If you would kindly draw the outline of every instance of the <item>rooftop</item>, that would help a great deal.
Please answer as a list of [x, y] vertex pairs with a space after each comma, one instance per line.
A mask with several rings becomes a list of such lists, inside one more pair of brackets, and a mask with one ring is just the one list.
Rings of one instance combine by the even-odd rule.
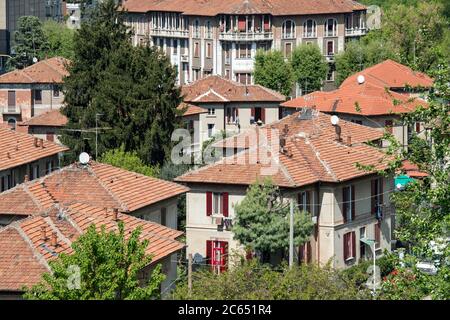
[[[320, 113], [316, 116], [309, 117], [297, 112], [272, 125], [268, 125], [258, 131], [261, 133], [260, 140], [270, 141], [271, 137], [270, 129], [281, 129], [287, 125], [288, 131], [286, 138], [285, 151], [275, 150], [267, 143], [255, 143], [256, 138], [249, 144], [250, 148], [235, 155], [224, 158], [216, 163], [191, 171], [175, 179], [179, 182], [248, 185], [265, 177], [271, 177], [275, 184], [282, 187], [298, 187], [318, 182], [325, 182], [336, 183], [372, 174], [376, 171], [368, 171], [357, 168], [356, 163], [368, 166], [374, 166], [375, 170], [385, 169], [387, 162], [387, 156], [379, 149], [367, 145], [361, 142], [379, 139], [383, 133], [378, 130], [367, 128], [342, 120], [338, 123], [342, 129], [340, 142], [335, 139], [335, 129], [330, 121], [330, 117]], [[265, 154], [270, 161], [262, 161]]]
[[314, 1], [304, 0], [298, 0], [294, 1], [288, 0], [230, 0], [226, 1], [218, 0], [127, 0], [123, 2], [123, 7], [130, 12], [166, 11], [167, 12], [179, 12], [186, 15], [209, 16], [215, 16], [219, 14], [270, 14], [275, 16], [292, 15], [322, 14], [351, 12], [355, 10], [364, 10], [367, 8], [353, 0], [318, 0]]
[[175, 183], [146, 176], [109, 165], [92, 161], [85, 167], [79, 164], [74, 164], [63, 168], [41, 178], [21, 184], [7, 191], [0, 194], [0, 214], [15, 215], [30, 215], [38, 213], [44, 213], [56, 203], [67, 205], [81, 203], [93, 206], [112, 208], [119, 208], [125, 212], [131, 212], [144, 207], [179, 195], [188, 191], [186, 187]]
[[[0, 291], [20, 291], [25, 286], [30, 286], [35, 284], [40, 280], [43, 273], [51, 271], [48, 262], [54, 260], [62, 253], [69, 254], [73, 252], [71, 245], [80, 235], [87, 231], [90, 225], [94, 224], [98, 231], [103, 225], [107, 231], [118, 230], [117, 222], [114, 218], [112, 212], [105, 209], [77, 203], [60, 209], [55, 206], [50, 207], [44, 215], [36, 215], [20, 220], [0, 229], [0, 280]], [[125, 234], [127, 239], [132, 230], [142, 226], [141, 240], [149, 240], [149, 245], [146, 250], [146, 254], [152, 255], [152, 263], [156, 262], [183, 248], [184, 244], [176, 240], [183, 233], [166, 227], [156, 223], [139, 219], [126, 214], [118, 213], [118, 220], [123, 221], [125, 226]], [[56, 245], [51, 240], [50, 234], [55, 231], [57, 235]], [[46, 238], [42, 238], [42, 227], [46, 232]]]
[[66, 125], [68, 121], [67, 117], [60, 112], [60, 110], [52, 110], [33, 117], [27, 121], [21, 123], [18, 125], [35, 126], [45, 126], [58, 127], [62, 127]]
[[208, 111], [207, 109], [191, 104], [183, 102], [176, 108], [182, 111], [184, 110], [183, 116], [189, 116], [203, 113], [207, 113]]
[[23, 84], [40, 83], [63, 83], [63, 78], [69, 74], [66, 67], [69, 62], [67, 59], [60, 57], [54, 57], [44, 60], [42, 60], [34, 64], [23, 69], [17, 69], [7, 73], [0, 75], [0, 84], [4, 84], [19, 83]]
[[49, 141], [40, 140], [28, 134], [22, 133], [6, 128], [0, 127], [0, 144], [1, 148], [0, 157], [0, 171], [12, 168], [32, 162], [68, 150], [68, 148]]
[[211, 75], [196, 81], [188, 85], [182, 86], [182, 92], [184, 102], [187, 102], [192, 104], [214, 102], [222, 103], [227, 102], [254, 102], [258, 101], [271, 102], [280, 102], [285, 101], [285, 97], [277, 92], [259, 85], [246, 85], [226, 79], [222, 77], [214, 75]]

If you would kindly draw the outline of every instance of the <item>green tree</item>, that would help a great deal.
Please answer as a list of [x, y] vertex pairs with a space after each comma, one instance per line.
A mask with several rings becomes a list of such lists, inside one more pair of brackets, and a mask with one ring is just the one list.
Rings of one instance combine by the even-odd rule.
[[291, 64], [294, 77], [294, 82], [298, 84], [303, 93], [307, 93], [319, 90], [321, 89], [323, 82], [326, 78], [328, 71], [328, 64], [325, 59], [318, 46], [305, 44], [294, 49], [291, 59]]
[[64, 131], [62, 138], [63, 143], [70, 147], [75, 155], [82, 151], [91, 152], [96, 151], [93, 132], [80, 131], [98, 126], [109, 128], [98, 135], [98, 154], [124, 145], [125, 151], [135, 151], [144, 164], [161, 165], [170, 153], [172, 132], [177, 125], [179, 112], [176, 108], [181, 101], [180, 89], [176, 87], [176, 72], [165, 55], [154, 47], [140, 46], [133, 48], [129, 32], [123, 23], [123, 13], [112, 0], [108, 0], [100, 3], [93, 11], [89, 20], [82, 25], [75, 38], [75, 57], [69, 69], [70, 73], [65, 82], [65, 107], [61, 110], [69, 119], [68, 128], [75, 130]]
[[38, 17], [32, 16], [23, 16], [18, 19], [17, 25], [17, 29], [14, 34], [14, 43], [12, 50], [14, 53], [13, 57], [8, 60], [8, 68], [24, 68], [34, 63], [33, 58], [40, 60], [45, 57], [48, 49], [48, 43], [42, 28], [42, 24]]
[[142, 174], [148, 176], [153, 177], [157, 177], [159, 174], [159, 167], [154, 167], [144, 164], [142, 160], [138, 157], [137, 153], [133, 151], [127, 153], [123, 145], [119, 148], [106, 151], [100, 158], [99, 161], [100, 162], [108, 164], [127, 170]]
[[[256, 182], [250, 186], [245, 197], [240, 203], [235, 206], [235, 211], [236, 215], [233, 227], [234, 238], [247, 248], [261, 253], [263, 261], [267, 261], [271, 252], [289, 248], [289, 205], [281, 202], [279, 190], [276, 186], [274, 186], [270, 179], [266, 179], [263, 183]], [[307, 241], [313, 229], [313, 225], [310, 215], [295, 209], [294, 216], [294, 244], [298, 246]]]
[[[139, 272], [150, 264], [152, 258], [144, 253], [149, 241], [139, 241], [141, 229], [137, 228], [129, 236], [125, 234], [124, 225], [121, 221], [118, 225], [118, 232], [106, 232], [104, 226], [97, 232], [95, 225], [91, 225], [86, 233], [80, 236], [72, 245], [74, 252], [70, 254], [62, 254], [55, 260], [50, 262], [52, 273], [45, 273], [40, 283], [27, 290], [24, 296], [27, 299], [52, 300], [87, 300], [91, 299], [102, 300], [149, 299], [158, 297], [161, 283], [164, 279], [160, 265], [152, 271], [147, 282], [141, 284], [138, 278]], [[72, 277], [77, 277], [78, 273], [80, 277], [79, 288]], [[79, 273], [74, 270], [78, 268]]]
[[75, 31], [69, 28], [64, 24], [52, 20], [48, 20], [43, 23], [42, 29], [45, 36], [48, 42], [48, 49], [45, 54], [49, 57], [61, 56], [71, 60], [74, 58], [74, 39]]
[[259, 84], [266, 87], [279, 92], [286, 96], [289, 96], [293, 87], [293, 79], [292, 70], [290, 64], [286, 62], [281, 51], [268, 51], [258, 50], [255, 57], [254, 75], [255, 83]]

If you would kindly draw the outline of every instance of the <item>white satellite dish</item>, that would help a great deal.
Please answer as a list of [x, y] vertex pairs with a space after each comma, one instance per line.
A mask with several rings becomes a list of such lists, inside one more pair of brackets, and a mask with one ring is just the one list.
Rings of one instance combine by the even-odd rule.
[[79, 162], [84, 165], [88, 164], [90, 160], [90, 157], [88, 153], [84, 152], [79, 155]]
[[364, 75], [358, 75], [357, 80], [359, 84], [363, 84], [365, 82], [365, 78]]
[[339, 121], [339, 117], [335, 115], [333, 115], [330, 120], [331, 120], [332, 125], [334, 126], [338, 125]]
[[32, 63], [37, 63], [38, 61], [39, 60], [35, 57], [33, 57], [32, 61], [34, 62]]

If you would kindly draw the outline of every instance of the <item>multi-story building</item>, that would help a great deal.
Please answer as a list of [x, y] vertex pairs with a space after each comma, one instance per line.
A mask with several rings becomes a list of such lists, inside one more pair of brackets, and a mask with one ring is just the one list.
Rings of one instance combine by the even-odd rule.
[[253, 83], [252, 75], [255, 55], [258, 49], [268, 50], [273, 49], [282, 50], [287, 58], [295, 47], [303, 43], [317, 44], [332, 65], [324, 89], [332, 88], [334, 83], [333, 58], [336, 53], [343, 50], [346, 41], [355, 37], [360, 37], [366, 33], [365, 17], [366, 7], [354, 1], [346, 0], [341, 1], [327, 0], [310, 1], [270, 0], [231, 0], [227, 1], [215, 0], [204, 1], [194, 0], [128, 0], [121, 3], [126, 10], [126, 22], [134, 31], [133, 41], [135, 45], [148, 42], [161, 48], [169, 57], [178, 70], [180, 84], [185, 84], [211, 74], [220, 75], [232, 80], [247, 84]]
[[[325, 264], [331, 260], [331, 266], [345, 268], [371, 256], [372, 249], [365, 244], [364, 240], [375, 239], [376, 255], [381, 254], [384, 249], [391, 250], [391, 208], [388, 194], [394, 189], [392, 177], [382, 177], [376, 171], [387, 167], [386, 155], [378, 149], [364, 143], [378, 141], [383, 136], [380, 131], [342, 120], [333, 125], [328, 115], [307, 110], [285, 117], [280, 121], [256, 130], [242, 133], [244, 139], [227, 138], [224, 144], [227, 148], [242, 149], [214, 163], [186, 173], [174, 180], [187, 184], [190, 189], [186, 197], [186, 230], [187, 252], [215, 266], [226, 267], [228, 255], [236, 251], [245, 255], [244, 246], [233, 237], [232, 227], [235, 216], [235, 205], [243, 199], [250, 184], [268, 178], [279, 187], [283, 200], [294, 199], [300, 209], [311, 214], [315, 227], [309, 241], [298, 249], [299, 262], [313, 262]], [[358, 168], [357, 163], [374, 167], [374, 171]], [[273, 144], [279, 136], [279, 144]], [[263, 160], [266, 153], [270, 159]]]
[[0, 0], [0, 73], [4, 68], [6, 59], [8, 55], [12, 54], [11, 49], [14, 43], [14, 33], [16, 30], [18, 21], [21, 16], [35, 16], [43, 20], [51, 19], [62, 22], [63, 18], [64, 5], [63, 0]]

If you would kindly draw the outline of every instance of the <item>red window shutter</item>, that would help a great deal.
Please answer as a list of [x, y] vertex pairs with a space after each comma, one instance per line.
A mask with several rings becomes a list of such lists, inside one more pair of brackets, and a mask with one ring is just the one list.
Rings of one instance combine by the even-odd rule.
[[374, 214], [375, 214], [376, 210], [376, 180], [371, 180], [371, 213]]
[[266, 20], [264, 22], [264, 29], [265, 31], [269, 31], [270, 29], [269, 22], [270, 21]]
[[222, 195], [222, 210], [223, 216], [228, 217], [229, 213], [228, 210], [229, 204], [228, 206], [229, 194], [226, 192], [225, 191]]
[[227, 270], [228, 262], [228, 242], [226, 241], [220, 241], [220, 247], [224, 249], [222, 251], [223, 255], [221, 258], [221, 260], [220, 271], [223, 272]]
[[212, 265], [212, 261], [213, 251], [212, 253], [213, 247], [213, 241], [211, 240], [207, 240], [206, 243], [206, 264], [211, 265]]
[[261, 120], [264, 124], [265, 122], [265, 109], [263, 106], [261, 109]]
[[310, 213], [312, 212], [311, 207], [311, 191], [306, 191], [306, 211]]
[[351, 186], [351, 196], [352, 200], [351, 201], [352, 205], [351, 210], [351, 214], [352, 222], [355, 218], [355, 211], [356, 213], [355, 208], [355, 186]]
[[355, 258], [356, 256], [356, 239], [355, 232], [351, 232], [352, 242], [352, 254], [351, 256]]
[[212, 213], [212, 192], [207, 192], [206, 195], [206, 212], [207, 216], [210, 216]]
[[239, 17], [238, 20], [238, 27], [239, 31], [245, 31], [245, 26], [246, 24], [245, 17]]
[[343, 239], [343, 254], [344, 260], [345, 262], [348, 258], [348, 239], [349, 233], [345, 233], [347, 234], [344, 234]]
[[416, 122], [415, 125], [416, 129], [416, 133], [420, 133], [421, 129], [420, 122]]
[[342, 212], [344, 223], [348, 222], [347, 221], [347, 213], [346, 215], [348, 208], [348, 187], [344, 187], [342, 190], [343, 200]]

